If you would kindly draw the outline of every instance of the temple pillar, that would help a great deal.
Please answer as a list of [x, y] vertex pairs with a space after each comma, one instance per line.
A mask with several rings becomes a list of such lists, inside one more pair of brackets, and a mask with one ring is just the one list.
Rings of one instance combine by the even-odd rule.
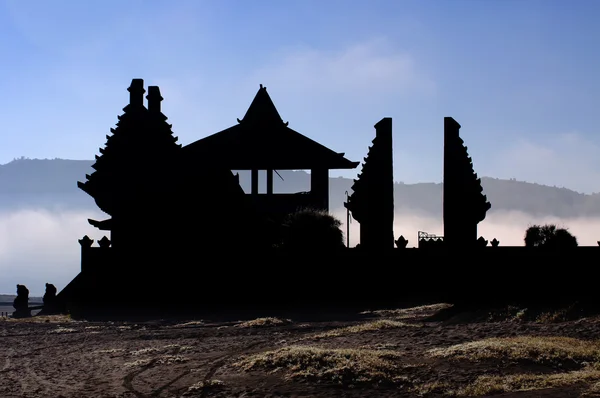
[[251, 172], [251, 192], [253, 195], [257, 195], [258, 193], [258, 170], [254, 169]]
[[444, 117], [444, 142], [443, 175], [443, 219], [444, 241], [446, 246], [455, 246], [460, 243], [460, 231], [465, 221], [462, 217], [466, 216], [460, 212], [463, 193], [460, 186], [458, 176], [460, 172], [457, 168], [459, 161], [456, 149], [456, 141], [459, 137], [460, 124], [450, 117]]
[[266, 193], [270, 195], [274, 194], [273, 193], [273, 169], [268, 169], [266, 179], [267, 177], [266, 185], [267, 183], [267, 189]]
[[325, 168], [316, 168], [311, 170], [311, 193], [314, 199], [313, 202], [317, 208], [327, 211], [329, 210], [329, 170]]

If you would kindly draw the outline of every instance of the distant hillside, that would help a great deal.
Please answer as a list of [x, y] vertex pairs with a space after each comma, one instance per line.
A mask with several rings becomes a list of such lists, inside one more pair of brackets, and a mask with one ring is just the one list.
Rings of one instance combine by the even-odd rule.
[[[12, 303], [16, 297], [16, 295], [0, 294], [0, 303]], [[33, 297], [29, 296], [29, 302], [32, 303], [42, 303], [44, 298], [40, 297]]]
[[[20, 208], [42, 208], [50, 210], [71, 209], [95, 209], [94, 201], [78, 189], [76, 182], [85, 180], [85, 174], [91, 174], [93, 161], [55, 159], [51, 160], [19, 159], [4, 165], [0, 165], [0, 209], [5, 211]], [[600, 194], [589, 195], [579, 193], [563, 188], [558, 188], [511, 180], [505, 180], [483, 177], [482, 181], [485, 192], [492, 204], [492, 211], [505, 210], [520, 211], [535, 215], [551, 215], [561, 217], [579, 217], [600, 215]], [[395, 183], [395, 203], [397, 211], [408, 210], [442, 216], [442, 183], [427, 183], [409, 184]], [[310, 175], [302, 171], [278, 171], [274, 183], [275, 192], [291, 192], [306, 191], [310, 189]], [[352, 179], [340, 178], [330, 178], [330, 205], [332, 209], [342, 209], [346, 191], [351, 192]], [[243, 170], [240, 174], [241, 185], [247, 192], [250, 188], [250, 173]], [[265, 178], [261, 178], [260, 190], [264, 192], [264, 182]]]

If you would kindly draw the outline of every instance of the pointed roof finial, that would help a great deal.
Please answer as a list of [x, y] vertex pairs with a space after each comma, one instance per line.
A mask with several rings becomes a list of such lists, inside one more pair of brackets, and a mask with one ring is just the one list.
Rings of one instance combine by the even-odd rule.
[[284, 122], [278, 112], [269, 95], [266, 90], [266, 87], [260, 84], [260, 88], [247, 111], [245, 115], [241, 120], [237, 119], [238, 123], [254, 123], [256, 122], [266, 124], [276, 124], [280, 123], [287, 126], [289, 122]]
[[160, 90], [158, 86], [149, 86], [148, 93], [146, 97], [148, 101], [148, 110], [152, 112], [161, 112], [161, 102], [164, 98], [161, 95]]
[[130, 94], [130, 105], [143, 106], [143, 95], [145, 92], [143, 79], [137, 78], [132, 80], [131, 84], [128, 90]]

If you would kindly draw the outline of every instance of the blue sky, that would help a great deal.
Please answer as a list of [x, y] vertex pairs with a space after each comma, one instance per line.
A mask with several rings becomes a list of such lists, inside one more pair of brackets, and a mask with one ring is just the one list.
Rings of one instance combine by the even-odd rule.
[[[242, 117], [261, 83], [266, 86], [282, 117], [294, 129], [355, 160], [362, 160], [374, 135], [373, 125], [383, 117], [393, 117], [395, 148], [395, 180], [407, 182], [441, 181], [443, 116], [453, 116], [463, 127], [461, 131], [480, 175], [524, 180], [589, 192], [600, 192], [600, 136], [596, 122], [600, 104], [600, 45], [600, 1], [506, 0], [337, 1], [290, 0], [280, 1], [155, 1], [151, 0], [51, 1], [0, 0], [0, 50], [4, 54], [0, 64], [0, 106], [3, 116], [0, 138], [0, 165], [16, 157], [92, 159], [129, 99], [126, 89], [132, 78], [144, 78], [147, 85], [159, 85], [164, 98], [163, 109], [183, 145], [233, 125]], [[331, 175], [355, 175], [355, 171]]]

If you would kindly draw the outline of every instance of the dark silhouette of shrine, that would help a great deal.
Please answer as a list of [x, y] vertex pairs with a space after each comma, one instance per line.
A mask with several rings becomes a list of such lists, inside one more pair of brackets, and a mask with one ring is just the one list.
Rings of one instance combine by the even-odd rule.
[[[109, 216], [103, 220], [88, 220], [92, 226], [111, 233], [98, 241], [98, 246], [86, 235], [81, 240], [81, 272], [57, 295], [54, 286], [48, 284], [45, 299], [46, 312], [91, 312], [102, 305], [110, 309], [134, 307], [142, 302], [148, 307], [169, 310], [188, 306], [193, 308], [223, 306], [227, 296], [236, 307], [315, 305], [318, 309], [326, 302], [363, 303], [418, 296], [452, 301], [456, 292], [465, 291], [469, 267], [488, 258], [507, 263], [517, 255], [538, 256], [534, 251], [517, 251], [525, 248], [500, 247], [497, 239], [478, 238], [477, 227], [491, 207], [485, 195], [459, 131], [461, 126], [451, 117], [444, 118], [443, 237], [418, 231], [418, 248], [407, 248], [408, 239], [394, 236], [393, 132], [391, 118], [383, 118], [374, 126], [376, 131], [350, 195], [344, 205], [360, 226], [360, 244], [355, 248], [343, 247], [343, 232], [331, 230], [325, 235], [330, 237], [335, 250], [325, 250], [323, 245], [305, 248], [296, 241], [288, 251], [280, 243], [294, 234], [283, 232], [293, 213], [308, 216], [295, 218], [323, 221], [337, 229], [339, 222], [329, 217], [329, 169], [355, 169], [359, 164], [291, 129], [280, 116], [265, 88], [261, 85], [245, 115], [233, 126], [184, 146], [179, 143], [161, 108], [162, 97], [158, 86], [148, 86], [147, 107], [144, 103], [145, 87], [142, 79], [133, 79], [129, 88], [129, 102], [96, 159], [93, 172], [77, 185], [94, 199], [99, 208]], [[277, 170], [310, 170], [311, 192], [275, 193], [273, 181]], [[436, 280], [398, 289], [393, 273], [407, 280], [428, 277], [428, 267], [413, 267], [424, 260], [445, 263], [456, 261], [460, 267], [437, 267]], [[386, 275], [385, 280], [378, 280], [377, 293], [372, 297], [362, 293], [366, 268], [374, 275]], [[249, 170], [251, 174], [251, 192], [245, 193], [234, 170]], [[25, 289], [21, 290], [14, 306], [20, 314], [27, 314]], [[266, 171], [266, 193], [258, 193], [260, 169]], [[305, 224], [300, 231], [305, 243], [310, 241]], [[507, 280], [495, 275], [498, 286]], [[309, 208], [321, 213], [304, 213]]]
[[384, 118], [375, 125], [376, 135], [366, 157], [361, 172], [352, 187], [353, 192], [344, 205], [352, 214], [353, 218], [360, 223], [360, 247], [364, 250], [382, 250], [393, 249], [395, 243], [393, 227], [394, 217], [393, 153], [392, 138], [392, 118]]
[[[251, 191], [247, 196], [258, 211], [280, 218], [300, 207], [329, 210], [329, 169], [355, 169], [360, 162], [353, 162], [345, 158], [343, 153], [337, 153], [288, 127], [289, 122], [284, 122], [278, 112], [265, 87], [261, 86], [243, 118], [236, 125], [185, 146], [183, 150], [183, 156], [192, 162], [196, 159], [203, 159], [212, 165], [231, 170], [251, 170]], [[310, 170], [311, 191], [291, 194], [274, 193], [274, 173], [278, 170]], [[259, 194], [259, 170], [266, 170], [266, 193]]]
[[483, 192], [481, 181], [474, 171], [472, 161], [467, 152], [467, 148], [459, 135], [460, 124], [450, 117], [444, 117], [444, 153], [443, 198], [444, 245], [451, 248], [462, 248], [475, 246], [477, 242], [477, 224], [484, 220], [487, 212], [491, 206]]
[[[170, 251], [175, 247], [201, 246], [211, 249], [232, 243], [232, 225], [246, 227], [246, 247], [255, 247], [260, 237], [249, 230], [265, 231], [269, 222], [281, 221], [284, 216], [299, 208], [316, 208], [325, 210], [329, 209], [329, 169], [354, 169], [358, 164], [291, 129], [281, 118], [265, 88], [261, 86], [244, 117], [234, 126], [182, 147], [161, 110], [162, 97], [158, 87], [150, 86], [147, 94], [148, 107], [144, 107], [143, 96], [145, 92], [142, 79], [134, 79], [129, 88], [130, 100], [112, 133], [93, 166], [94, 171], [79, 187], [94, 198], [99, 208], [112, 217], [103, 221], [89, 220], [90, 224], [102, 230], [110, 230], [110, 246], [120, 249], [135, 246], [142, 230], [170, 230], [169, 236], [164, 238], [160, 246]], [[311, 172], [311, 191], [307, 193], [277, 194], [273, 192], [273, 173], [277, 170], [288, 170], [308, 168]], [[252, 170], [252, 193], [245, 194], [232, 170]], [[267, 194], [258, 194], [258, 170], [267, 170]]]

